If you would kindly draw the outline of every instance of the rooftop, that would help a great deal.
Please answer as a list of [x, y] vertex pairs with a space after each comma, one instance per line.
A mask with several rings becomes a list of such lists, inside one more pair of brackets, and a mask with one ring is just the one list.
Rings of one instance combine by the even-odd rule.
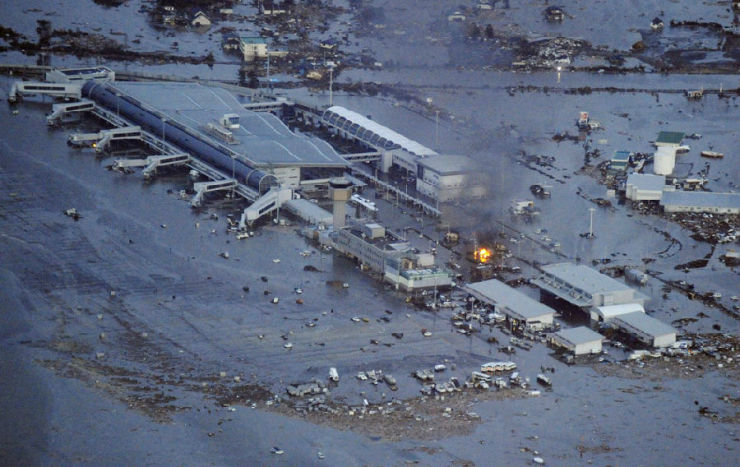
[[541, 267], [543, 271], [578, 289], [592, 295], [599, 293], [606, 293], [620, 291], [631, 288], [627, 285], [584, 265], [569, 263], [557, 263]]
[[442, 175], [455, 175], [470, 172], [477, 166], [474, 160], [462, 155], [436, 155], [421, 160], [418, 164]]
[[647, 335], [654, 337], [675, 333], [677, 332], [673, 327], [664, 323], [641, 312], [640, 311], [625, 314], [615, 317], [613, 321], [624, 323], [638, 330]]
[[561, 339], [575, 346], [581, 344], [592, 342], [598, 340], [603, 340], [604, 336], [596, 332], [585, 326], [579, 326], [579, 327], [564, 329], [554, 334]]
[[663, 193], [661, 205], [672, 205], [687, 206], [708, 207], [735, 208], [740, 209], [740, 193], [722, 193], [695, 191], [671, 191]]
[[596, 307], [596, 312], [603, 320], [608, 320], [621, 315], [634, 312], [644, 312], [643, 304], [635, 303], [629, 303], [627, 304], [611, 305]]
[[95, 67], [84, 67], [78, 68], [58, 69], [58, 71], [65, 75], [69, 76], [73, 76], [89, 74], [99, 74], [110, 73], [111, 69], [107, 67], [101, 66]]
[[[297, 166], [346, 167], [347, 163], [329, 144], [320, 139], [306, 135], [293, 133], [277, 116], [266, 112], [255, 112], [244, 109], [235, 96], [223, 88], [206, 86], [196, 83], [153, 82], [127, 83], [117, 82], [114, 87], [168, 118], [201, 133], [206, 138], [211, 138], [244, 157], [258, 167]], [[225, 113], [233, 113], [239, 116], [239, 128], [229, 130], [234, 138], [234, 143], [226, 143], [206, 133], [206, 125], [217, 122]]]
[[616, 151], [614, 155], [611, 160], [614, 161], [621, 161], [626, 162], [628, 161], [631, 154], [631, 152], [629, 151]]
[[463, 288], [480, 299], [508, 309], [513, 312], [527, 319], [539, 318], [544, 315], [550, 315], [554, 314], [554, 310], [549, 307], [496, 279], [493, 279], [475, 283], [468, 284]]
[[676, 144], [676, 145], [680, 144], [684, 137], [684, 132], [664, 131], [660, 131], [656, 140], [656, 143]]
[[241, 37], [239, 38], [242, 43], [251, 44], [266, 44], [266, 39], [262, 37], [257, 37], [251, 36], [249, 37]]
[[438, 155], [435, 151], [426, 147], [421, 144], [406, 137], [358, 113], [340, 106], [332, 106], [326, 110], [322, 117], [322, 119], [345, 130], [355, 136], [374, 145], [383, 147], [386, 149], [392, 149], [395, 147], [399, 147], [417, 156], [427, 156]]
[[662, 191], [665, 187], [665, 176], [660, 175], [632, 173], [628, 175], [627, 181], [627, 185], [632, 185], [641, 190]]

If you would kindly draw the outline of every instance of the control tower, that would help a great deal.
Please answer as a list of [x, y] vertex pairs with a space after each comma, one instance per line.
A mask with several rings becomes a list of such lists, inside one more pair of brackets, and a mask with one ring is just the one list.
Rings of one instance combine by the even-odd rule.
[[352, 191], [351, 187], [352, 185], [350, 181], [343, 177], [334, 177], [329, 180], [329, 193], [333, 203], [333, 226], [335, 231], [345, 226], [346, 208], [346, 202], [350, 199]]

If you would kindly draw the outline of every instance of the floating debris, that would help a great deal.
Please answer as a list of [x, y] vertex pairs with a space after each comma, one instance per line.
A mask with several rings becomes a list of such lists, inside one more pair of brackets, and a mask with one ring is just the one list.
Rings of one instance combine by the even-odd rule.
[[77, 208], [70, 208], [64, 211], [63, 211], [65, 215], [72, 218], [76, 221], [77, 221], [83, 216], [75, 209]]

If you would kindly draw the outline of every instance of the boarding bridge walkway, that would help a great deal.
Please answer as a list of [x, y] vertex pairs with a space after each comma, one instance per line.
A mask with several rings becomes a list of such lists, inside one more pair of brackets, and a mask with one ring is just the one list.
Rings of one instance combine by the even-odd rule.
[[8, 96], [8, 101], [12, 103], [17, 101], [18, 96], [36, 94], [53, 96], [54, 97], [62, 97], [68, 99], [81, 99], [81, 84], [75, 84], [51, 83], [35, 81], [17, 81], [13, 83]]
[[81, 112], [90, 111], [95, 108], [95, 103], [92, 101], [87, 99], [83, 99], [78, 102], [65, 103], [53, 104], [51, 113], [46, 117], [48, 125], [53, 125], [63, 118], [64, 115], [75, 112]]
[[382, 154], [378, 151], [374, 151], [370, 152], [359, 153], [345, 154], [341, 154], [341, 157], [350, 162], [367, 162], [380, 161]]
[[247, 225], [251, 224], [263, 216], [267, 215], [277, 210], [286, 202], [292, 199], [293, 193], [291, 189], [287, 188], [273, 187], [243, 211], [238, 225], [239, 229], [245, 229]]
[[211, 192], [235, 189], [238, 183], [235, 179], [229, 179], [227, 180], [222, 180], [206, 182], [200, 182], [194, 184], [195, 195], [191, 201], [191, 207], [200, 207], [205, 194]]
[[[141, 140], [153, 150], [160, 152], [164, 155], [172, 155], [181, 154], [181, 150], [172, 144], [149, 132], [141, 130]], [[194, 157], [189, 157], [186, 165], [191, 169], [214, 181], [232, 180], [232, 178], [224, 173]], [[92, 113], [96, 116], [112, 125], [117, 127], [130, 125], [129, 121], [115, 112], [112, 112], [96, 106]], [[236, 193], [252, 203], [260, 197], [258, 192], [252, 188], [239, 182], [234, 189]]]
[[169, 166], [185, 165], [190, 161], [190, 155], [183, 153], [177, 154], [157, 155], [149, 156], [144, 159], [116, 159], [111, 167], [114, 170], [124, 171], [129, 168], [138, 167], [144, 167], [142, 173], [145, 178], [149, 178], [156, 173], [157, 168]]

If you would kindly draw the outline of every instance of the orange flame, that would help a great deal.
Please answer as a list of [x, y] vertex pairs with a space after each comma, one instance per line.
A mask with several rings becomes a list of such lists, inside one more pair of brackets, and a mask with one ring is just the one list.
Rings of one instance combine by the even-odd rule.
[[491, 252], [485, 248], [481, 248], [477, 250], [476, 250], [474, 254], [475, 259], [482, 263], [487, 263], [491, 256]]

